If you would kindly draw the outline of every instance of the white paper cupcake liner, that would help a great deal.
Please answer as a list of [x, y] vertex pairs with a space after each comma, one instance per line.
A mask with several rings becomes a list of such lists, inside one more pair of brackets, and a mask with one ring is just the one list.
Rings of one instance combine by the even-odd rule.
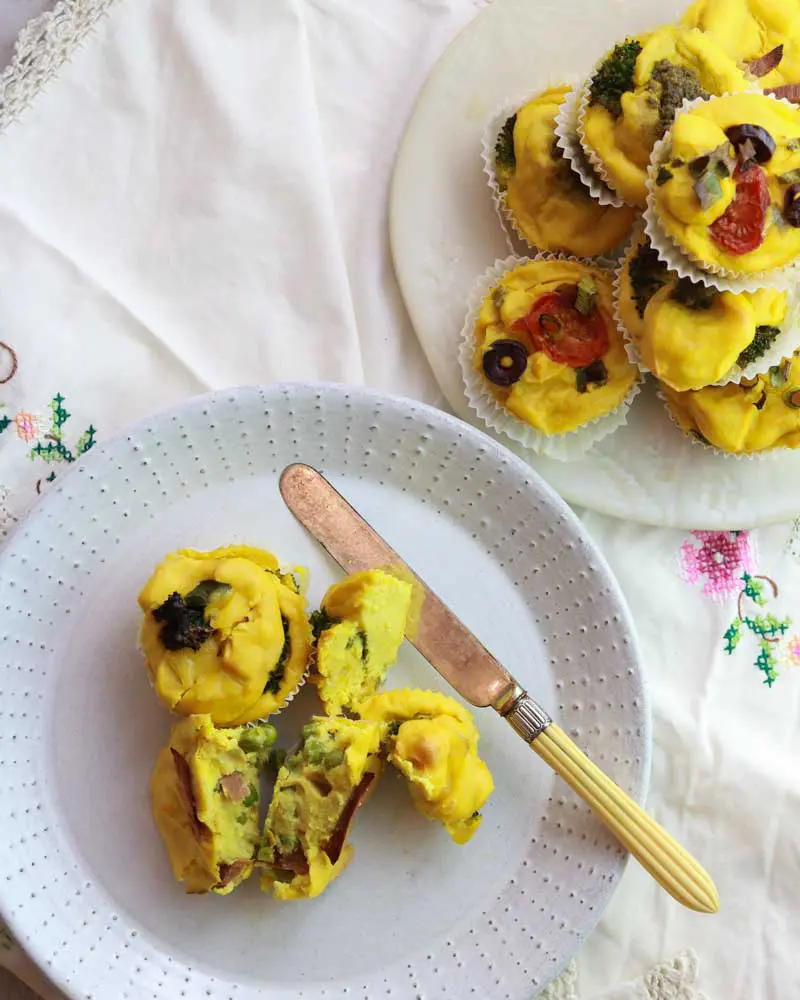
[[657, 382], [656, 394], [663, 404], [665, 410], [675, 430], [693, 446], [711, 454], [729, 461], [763, 461], [768, 460], [770, 456], [776, 452], [785, 452], [793, 449], [783, 448], [776, 448], [760, 452], [749, 452], [735, 453], [722, 450], [698, 438], [690, 431], [683, 430], [669, 406], [666, 396]]
[[586, 139], [585, 128], [585, 120], [589, 105], [591, 83], [595, 75], [608, 53], [607, 52], [595, 66], [590, 74], [576, 90], [575, 131], [580, 149], [589, 166], [607, 190], [616, 198], [619, 205], [629, 204], [635, 207], [639, 207], [636, 202], [626, 199], [616, 188], [603, 160]]
[[458, 356], [466, 395], [470, 406], [490, 429], [503, 434], [532, 452], [561, 461], [569, 461], [581, 456], [597, 443], [625, 424], [630, 406], [641, 387], [641, 380], [635, 381], [622, 401], [610, 412], [594, 419], [576, 429], [560, 434], [545, 434], [516, 417], [498, 402], [486, 388], [483, 378], [474, 368], [474, 329], [483, 299], [504, 275], [515, 267], [537, 260], [569, 260], [580, 264], [584, 262], [565, 254], [540, 254], [533, 258], [512, 256], [502, 260], [498, 260], [482, 274], [469, 297], [466, 318], [462, 329]]
[[[678, 240], [666, 233], [658, 219], [656, 203], [656, 187], [655, 180], [659, 167], [666, 158], [671, 139], [671, 129], [653, 148], [647, 181], [648, 197], [644, 215], [646, 232], [659, 257], [681, 276], [721, 291], [754, 291], [763, 288], [785, 289], [797, 280], [800, 272], [796, 263], [773, 271], [744, 274], [732, 271], [711, 263], [702, 261], [681, 245]], [[684, 102], [675, 119], [704, 102], [703, 98]], [[797, 106], [775, 96], [764, 94], [766, 98], [785, 104], [797, 113]], [[726, 94], [719, 97], [734, 96]]]
[[562, 104], [556, 119], [555, 133], [557, 138], [557, 143], [572, 167], [592, 196], [602, 205], [621, 207], [626, 203], [613, 189], [593, 166], [580, 140], [577, 130], [578, 104], [581, 94], [580, 89], [573, 89]]
[[[797, 289], [793, 287], [787, 290], [787, 313], [781, 325], [781, 332], [770, 347], [760, 358], [743, 368], [737, 365], [732, 366], [724, 376], [711, 385], [718, 386], [753, 378], [768, 371], [772, 367], [793, 354], [800, 346], [800, 295]], [[640, 227], [627, 247], [622, 262], [616, 272], [614, 280], [614, 314], [615, 320], [624, 337], [626, 352], [630, 361], [643, 373], [657, 374], [647, 367], [642, 358], [639, 345], [627, 328], [620, 311], [621, 283], [623, 270], [627, 265], [629, 255], [638, 242], [641, 231]]]
[[[481, 155], [484, 173], [487, 178], [495, 209], [503, 227], [507, 246], [511, 254], [517, 255], [520, 250], [533, 256], [547, 252], [532, 242], [521, 229], [507, 203], [506, 193], [498, 186], [495, 168], [495, 147], [498, 134], [509, 117], [530, 101], [541, 94], [545, 87], [539, 89], [513, 102], [507, 102], [496, 110], [486, 127], [482, 138]], [[615, 265], [624, 244], [606, 254], [576, 258], [581, 261], [606, 267]], [[619, 207], [623, 204], [621, 200], [605, 201], [596, 196], [591, 186], [580, 172], [576, 171], [590, 194], [602, 204]], [[571, 91], [562, 104], [562, 110], [574, 95], [575, 91]], [[559, 147], [563, 149], [561, 140], [557, 139]], [[591, 169], [586, 164], [587, 171], [591, 175]]]

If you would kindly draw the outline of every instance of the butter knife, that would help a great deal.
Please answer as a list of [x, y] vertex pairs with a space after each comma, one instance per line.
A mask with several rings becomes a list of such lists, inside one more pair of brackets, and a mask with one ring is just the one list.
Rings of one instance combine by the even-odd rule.
[[717, 891], [709, 875], [685, 849], [589, 759], [451, 611], [318, 471], [304, 464], [292, 464], [283, 471], [280, 480], [280, 493], [291, 512], [347, 573], [380, 567], [413, 583], [418, 614], [406, 637], [463, 698], [476, 707], [493, 707], [525, 742], [576, 792], [622, 844], [666, 891], [682, 904], [698, 912], [715, 913], [719, 905]]

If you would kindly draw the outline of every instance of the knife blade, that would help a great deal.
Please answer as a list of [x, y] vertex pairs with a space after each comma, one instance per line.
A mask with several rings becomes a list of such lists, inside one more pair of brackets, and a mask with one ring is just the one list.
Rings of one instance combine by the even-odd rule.
[[654, 878], [680, 903], [699, 912], [714, 913], [719, 905], [716, 889], [707, 871], [585, 755], [513, 677], [319, 471], [298, 462], [285, 468], [280, 478], [279, 490], [290, 511], [347, 573], [370, 569], [383, 569], [412, 583], [414, 615], [405, 636], [458, 693], [476, 707], [493, 707], [552, 769], [565, 780]]

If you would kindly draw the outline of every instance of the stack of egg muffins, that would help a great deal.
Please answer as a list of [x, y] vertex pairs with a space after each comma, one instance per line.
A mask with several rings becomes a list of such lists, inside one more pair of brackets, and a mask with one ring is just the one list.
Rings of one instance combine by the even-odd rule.
[[501, 108], [487, 125], [483, 143], [484, 168], [498, 215], [508, 234], [529, 252], [496, 262], [479, 280], [468, 309], [459, 356], [468, 401], [484, 422], [534, 452], [563, 460], [576, 458], [631, 419], [630, 406], [649, 374], [675, 428], [700, 446], [727, 456], [753, 455], [800, 446], [800, 325], [796, 286], [800, 242], [800, 0], [697, 0], [678, 23], [619, 40], [576, 87], [555, 86]]

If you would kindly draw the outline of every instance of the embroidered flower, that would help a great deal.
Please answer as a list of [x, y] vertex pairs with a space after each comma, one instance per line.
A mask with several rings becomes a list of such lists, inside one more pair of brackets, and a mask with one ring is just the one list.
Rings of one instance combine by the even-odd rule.
[[800, 634], [795, 634], [781, 644], [778, 654], [781, 666], [800, 668]]
[[31, 413], [27, 411], [20, 411], [14, 418], [14, 422], [17, 434], [20, 439], [26, 442], [30, 442], [36, 439], [42, 432], [42, 419], [39, 415]]
[[694, 530], [681, 547], [679, 559], [681, 577], [694, 586], [702, 582], [702, 594], [720, 601], [737, 594], [741, 588], [742, 573], [755, 571], [755, 543], [747, 531], [720, 531]]

